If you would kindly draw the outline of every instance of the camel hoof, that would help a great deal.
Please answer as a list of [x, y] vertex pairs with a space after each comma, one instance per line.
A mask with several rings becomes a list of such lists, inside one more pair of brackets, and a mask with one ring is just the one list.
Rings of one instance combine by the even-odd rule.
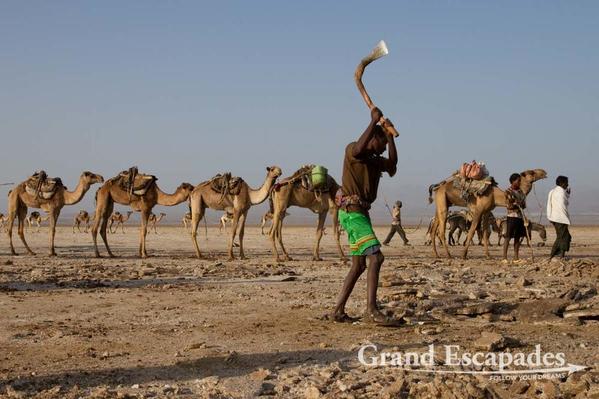
[[313, 257], [312, 260], [315, 261], [322, 261], [324, 260], [320, 257]]

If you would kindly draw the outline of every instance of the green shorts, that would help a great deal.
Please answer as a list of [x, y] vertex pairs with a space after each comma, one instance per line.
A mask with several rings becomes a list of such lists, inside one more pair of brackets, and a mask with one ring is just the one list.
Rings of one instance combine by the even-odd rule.
[[367, 216], [360, 212], [347, 212], [339, 208], [338, 215], [340, 224], [347, 233], [350, 247], [351, 256], [364, 256], [366, 250], [374, 246], [380, 246], [380, 243], [375, 234], [370, 220]]

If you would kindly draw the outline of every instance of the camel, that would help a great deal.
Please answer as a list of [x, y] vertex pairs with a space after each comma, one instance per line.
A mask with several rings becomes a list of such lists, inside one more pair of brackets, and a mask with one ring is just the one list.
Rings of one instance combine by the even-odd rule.
[[157, 226], [160, 222], [166, 215], [166, 213], [161, 212], [159, 216], [157, 216], [153, 213], [151, 213], [148, 219], [148, 221], [150, 225], [150, 232], [153, 228], [155, 234], [157, 234], [157, 230], [156, 228]]
[[[449, 226], [448, 237], [448, 245], [453, 246], [459, 243], [460, 239], [463, 232], [467, 232], [469, 230], [471, 223], [471, 216], [467, 211], [463, 210], [456, 212], [448, 212], [448, 220]], [[499, 233], [499, 229], [497, 221], [492, 212], [485, 213], [478, 226], [476, 232], [478, 239], [478, 245], [483, 245], [483, 239], [485, 232], [483, 232], [483, 226], [486, 226], [487, 230], [486, 234], [490, 235], [493, 231]], [[457, 242], [454, 236], [454, 234], [457, 229]]]
[[80, 225], [84, 223], [84, 233], [88, 233], [91, 220], [90, 216], [88, 212], [84, 210], [80, 210], [80, 212], [74, 217], [73, 232], [74, 233], [75, 233], [75, 229], [76, 227], [79, 232], [81, 232]]
[[246, 219], [250, 207], [262, 203], [268, 198], [272, 188], [278, 178], [282, 173], [281, 169], [277, 166], [266, 167], [267, 175], [262, 185], [258, 190], [250, 188], [246, 182], [242, 180], [237, 184], [235, 194], [226, 190], [221, 193], [216, 191], [212, 188], [212, 184], [213, 180], [199, 184], [193, 191], [190, 197], [192, 220], [191, 234], [194, 247], [198, 258], [202, 257], [197, 240], [197, 229], [200, 222], [204, 215], [206, 208], [218, 210], [223, 210], [233, 214], [232, 228], [228, 245], [228, 253], [229, 259], [234, 259], [233, 248], [236, 234], [239, 225], [239, 255], [240, 259], [245, 259], [243, 242]]
[[[106, 249], [110, 257], [115, 257], [108, 244], [106, 235], [107, 225], [115, 203], [130, 206], [133, 210], [141, 212], [139, 256], [143, 258], [147, 258], [146, 240], [148, 220], [154, 205], [174, 206], [188, 200], [189, 196], [193, 189], [192, 185], [188, 183], [181, 183], [173, 194], [168, 194], [161, 191], [156, 182], [156, 176], [136, 174], [138, 170], [131, 168], [128, 175], [124, 172], [106, 182], [96, 193], [95, 223], [92, 229], [92, 235], [96, 257], [101, 257], [97, 244], [97, 234], [99, 230]], [[122, 183], [128, 178], [131, 185], [129, 190]], [[139, 180], [143, 183], [143, 188], [135, 188]]]
[[[124, 223], [128, 221], [134, 212], [130, 211], [126, 212], [126, 216], [119, 212], [117, 211], [110, 216], [108, 227], [108, 232], [113, 234], [117, 232], [118, 231], [118, 227], [120, 226], [123, 234], [125, 233], [124, 228]], [[116, 225], [114, 229], [114, 232], [112, 227], [115, 222], [117, 224]]]
[[[291, 259], [284, 247], [282, 239], [282, 229], [284, 216], [287, 209], [291, 206], [296, 206], [309, 209], [318, 215], [318, 222], [316, 232], [316, 237], [313, 249], [313, 260], [318, 261], [323, 260], [320, 256], [319, 249], [320, 242], [323, 234], [326, 218], [328, 211], [332, 214], [334, 234], [339, 254], [343, 261], [347, 260], [343, 252], [340, 242], [340, 233], [338, 219], [338, 208], [333, 198], [340, 187], [333, 178], [329, 176], [328, 192], [323, 192], [311, 191], [303, 187], [299, 181], [294, 181], [295, 177], [301, 170], [288, 179], [286, 184], [281, 184], [272, 192], [272, 207], [273, 219], [270, 234], [269, 233], [274, 256], [277, 262]], [[277, 247], [277, 242], [284, 256], [280, 257]]]
[[68, 191], [66, 187], [61, 184], [57, 184], [54, 193], [50, 198], [46, 198], [42, 195], [32, 195], [27, 189], [27, 180], [21, 183], [9, 192], [8, 199], [9, 212], [8, 217], [8, 232], [11, 251], [12, 255], [17, 255], [13, 245], [12, 236], [12, 229], [15, 218], [18, 218], [18, 234], [28, 253], [35, 256], [35, 254], [29, 247], [25, 239], [24, 232], [24, 224], [28, 207], [41, 209], [47, 212], [50, 217], [49, 239], [50, 251], [50, 256], [56, 256], [54, 241], [56, 229], [56, 224], [62, 208], [66, 205], [74, 205], [81, 201], [85, 194], [94, 183], [104, 183], [104, 178], [100, 175], [85, 171], [81, 175], [74, 191]]
[[184, 226], [184, 229], [187, 231], [191, 226], [192, 215], [191, 212], [186, 212], [182, 219], [183, 220], [181, 220]]
[[28, 226], [30, 230], [34, 224], [38, 227], [37, 228], [36, 232], [40, 232], [41, 223], [47, 220], [49, 220], [50, 216], [48, 214], [44, 217], [41, 216], [40, 212], [36, 211], [34, 211], [30, 213], [30, 214], [26, 219]]
[[[447, 216], [449, 207], [453, 206], [468, 207], [472, 215], [472, 222], [466, 239], [466, 243], [463, 253], [463, 258], [466, 259], [473, 236], [477, 229], [483, 215], [491, 211], [496, 207], [507, 207], [506, 193], [495, 185], [490, 185], [486, 191], [480, 196], [471, 196], [467, 201], [463, 198], [460, 190], [454, 187], [452, 179], [442, 182], [435, 190], [434, 186], [429, 187], [429, 202], [433, 202], [433, 189], [434, 191], [434, 201], [436, 205], [436, 219], [432, 226], [431, 237], [439, 236], [448, 258], [451, 258], [445, 234]], [[521, 172], [521, 189], [525, 195], [528, 195], [536, 181], [546, 178], [548, 174], [542, 169], [535, 169]], [[485, 254], [489, 259], [489, 239], [488, 234], [484, 233]], [[436, 240], [432, 238], [432, 246], [435, 257], [439, 257], [436, 246]], [[488, 230], [487, 226], [483, 226], [483, 231], [486, 233]]]
[[[261, 235], [264, 235], [264, 228], [268, 221], [272, 221], [273, 217], [273, 215], [272, 211], [269, 210], [262, 216], [260, 224], [261, 231]], [[269, 233], [270, 235], [270, 230]]]
[[[528, 237], [532, 237], [532, 232], [535, 231], [538, 233], [542, 241], [537, 244], [537, 246], [544, 246], [547, 239], [547, 235], [545, 227], [541, 224], [530, 221], [527, 227], [528, 231]], [[506, 237], [507, 229], [506, 218], [502, 218], [497, 220], [498, 245], [501, 245], [501, 239]], [[531, 243], [528, 242], [529, 248]]]
[[233, 221], [233, 214], [226, 211], [221, 217], [220, 219], [219, 232], [222, 232], [224, 228], [225, 235], [226, 233], [226, 227], [227, 223], [232, 223]]

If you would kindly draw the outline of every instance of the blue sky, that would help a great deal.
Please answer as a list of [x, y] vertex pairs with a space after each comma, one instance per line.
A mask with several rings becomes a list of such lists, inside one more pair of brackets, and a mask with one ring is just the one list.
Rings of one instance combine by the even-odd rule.
[[[511, 172], [543, 166], [551, 177], [537, 189], [542, 201], [558, 173], [570, 176], [573, 187], [573, 208], [580, 213], [599, 213], [596, 186], [599, 110], [599, 2], [526, 1], [482, 2], [478, 1], [384, 2], [325, 1], [151, 2], [34, 2], [5, 1], [0, 4], [0, 90], [1, 181], [20, 181], [41, 167], [72, 186], [83, 169], [111, 176], [134, 164], [158, 177], [163, 189], [171, 192], [182, 180], [195, 184], [228, 169], [257, 187], [264, 178], [266, 165], [277, 164], [289, 175], [304, 163], [324, 164], [339, 181], [344, 145], [358, 137], [368, 123], [369, 113], [352, 80], [356, 64], [381, 38], [387, 42], [391, 54], [368, 67], [364, 81], [377, 105], [400, 127], [398, 175], [383, 180], [381, 190], [390, 200], [400, 195], [406, 204], [405, 212], [417, 215], [433, 212], [426, 204], [426, 186], [449, 175], [461, 162], [473, 159], [485, 160], [491, 172], [503, 186]], [[81, 205], [64, 210], [68, 214], [94, 205], [90, 195]], [[0, 192], [0, 212], [6, 208], [5, 195]], [[374, 209], [383, 216], [381, 202]]]

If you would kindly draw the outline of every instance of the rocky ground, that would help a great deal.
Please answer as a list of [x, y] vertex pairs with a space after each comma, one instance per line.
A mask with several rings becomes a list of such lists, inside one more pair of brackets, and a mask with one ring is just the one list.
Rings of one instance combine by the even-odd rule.
[[[58, 258], [46, 257], [47, 232], [27, 234], [33, 247], [41, 255], [10, 257], [5, 235], [0, 241], [0, 396], [13, 398], [146, 397], [188, 397], [227, 398], [267, 396], [299, 398], [428, 397], [432, 398], [599, 397], [599, 227], [573, 228], [572, 260], [555, 264], [546, 261], [549, 248], [534, 247], [535, 262], [507, 266], [499, 262], [499, 248], [492, 247], [493, 260], [486, 260], [480, 247], [473, 248], [471, 260], [433, 259], [430, 247], [423, 246], [423, 228], [409, 235], [414, 246], [405, 247], [396, 242], [384, 251], [387, 259], [382, 271], [379, 299], [386, 312], [405, 319], [405, 326], [390, 328], [361, 323], [338, 324], [322, 319], [331, 310], [348, 266], [337, 259], [331, 234], [323, 239], [322, 263], [309, 260], [313, 229], [298, 227], [285, 229], [286, 244], [295, 260], [283, 264], [272, 261], [269, 243], [256, 227], [246, 230], [247, 261], [226, 261], [224, 236], [211, 227], [207, 241], [202, 232], [200, 243], [209, 259], [194, 260], [190, 238], [181, 227], [163, 227], [149, 236], [148, 245], [152, 257], [144, 261], [135, 257], [138, 235], [134, 228], [109, 236], [118, 259], [94, 259], [90, 235], [74, 234], [66, 226], [57, 233]], [[372, 367], [359, 364], [357, 351], [365, 344], [375, 344], [379, 350], [424, 353], [430, 346], [459, 345], [462, 351], [530, 353], [540, 344], [543, 352], [563, 352], [568, 363], [585, 366], [586, 370], [556, 373], [539, 378], [534, 374], [508, 381], [497, 381], [484, 374], [427, 373], [420, 367]], [[351, 315], [360, 316], [365, 306], [365, 282], [360, 280], [347, 308]], [[490, 371], [493, 367], [445, 367], [435, 352], [437, 369], [467, 372]], [[379, 228], [378, 235], [383, 236], [387, 229]], [[531, 251], [522, 249], [527, 258]]]

